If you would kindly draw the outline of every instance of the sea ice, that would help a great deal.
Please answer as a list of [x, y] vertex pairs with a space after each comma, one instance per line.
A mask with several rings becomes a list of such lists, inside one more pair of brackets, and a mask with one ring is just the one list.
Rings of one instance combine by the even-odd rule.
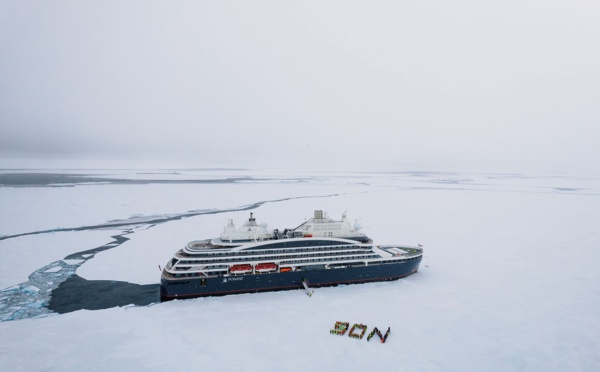
[[[362, 371], [377, 368], [410, 371], [598, 370], [600, 363], [596, 345], [600, 344], [600, 293], [597, 288], [600, 278], [596, 263], [600, 261], [598, 226], [600, 219], [600, 183], [597, 178], [456, 174], [457, 183], [435, 181], [445, 176], [417, 172], [392, 174], [353, 174], [293, 183], [263, 180], [257, 183], [217, 185], [111, 185], [75, 186], [69, 196], [63, 189], [12, 189], [3, 201], [21, 216], [10, 223], [11, 231], [31, 231], [40, 226], [95, 224], [132, 215], [169, 215], [195, 209], [224, 210], [271, 199], [255, 208], [255, 217], [274, 227], [294, 227], [317, 208], [329, 211], [332, 216], [348, 209], [349, 216], [363, 220], [365, 232], [379, 244], [423, 244], [426, 252], [418, 273], [399, 281], [315, 289], [316, 296], [308, 297], [303, 290], [174, 301], [146, 306], [75, 312], [52, 316], [44, 312], [46, 295], [61, 282], [48, 283], [57, 273], [73, 274], [78, 263], [77, 274], [86, 279], [123, 280], [135, 283], [159, 283], [158, 264], [164, 265], [175, 251], [190, 240], [218, 236], [228, 218], [244, 220], [248, 212], [235, 211], [184, 218], [133, 231], [121, 246], [98, 253], [86, 260], [60, 261], [68, 255], [105, 244], [122, 230], [94, 231], [99, 235], [92, 239], [85, 231], [41, 235], [0, 241], [7, 263], [0, 262], [3, 282], [14, 287], [3, 290], [0, 332], [4, 341], [0, 361], [5, 370], [75, 369], [162, 370], [176, 367], [184, 369], [278, 371], [283, 368], [292, 371], [321, 370]], [[337, 320], [356, 322], [380, 329], [394, 329], [386, 343], [358, 341], [328, 333]], [[39, 221], [28, 222], [23, 202], [29, 195], [43, 213]], [[59, 263], [66, 269], [58, 272], [45, 272]], [[554, 186], [584, 191], [555, 192]], [[40, 289], [37, 293], [25, 291], [30, 284]], [[65, 205], [73, 215], [57, 207]]]
[[40, 291], [40, 289], [32, 285], [26, 286], [28, 287], [23, 288], [23, 292], [28, 293], [36, 293]]

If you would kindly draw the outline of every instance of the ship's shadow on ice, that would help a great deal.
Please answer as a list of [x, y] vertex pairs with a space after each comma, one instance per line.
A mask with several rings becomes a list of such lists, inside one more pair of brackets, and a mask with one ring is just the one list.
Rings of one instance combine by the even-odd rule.
[[159, 284], [154, 284], [142, 285], [125, 282], [106, 280], [87, 280], [76, 275], [73, 275], [63, 282], [53, 291], [52, 296], [48, 305], [48, 309], [57, 313], [62, 314], [80, 310], [98, 310], [130, 305], [143, 306], [160, 302], [159, 289]]

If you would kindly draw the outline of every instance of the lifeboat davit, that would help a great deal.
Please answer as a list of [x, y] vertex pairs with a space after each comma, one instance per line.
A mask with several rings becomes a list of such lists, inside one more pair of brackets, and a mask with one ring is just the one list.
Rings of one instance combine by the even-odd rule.
[[256, 271], [261, 273], [274, 271], [277, 269], [277, 265], [274, 263], [261, 263], [256, 265]]
[[244, 274], [252, 272], [252, 266], [249, 264], [241, 264], [239, 265], [235, 265], [230, 268], [230, 273], [235, 274]]

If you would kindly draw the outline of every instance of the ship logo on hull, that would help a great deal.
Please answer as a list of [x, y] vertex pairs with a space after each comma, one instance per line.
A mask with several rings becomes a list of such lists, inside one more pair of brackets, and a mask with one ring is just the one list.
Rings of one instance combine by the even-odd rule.
[[231, 277], [229, 278], [225, 278], [223, 279], [223, 283], [227, 283], [229, 281], [241, 281], [245, 278], [241, 277]]

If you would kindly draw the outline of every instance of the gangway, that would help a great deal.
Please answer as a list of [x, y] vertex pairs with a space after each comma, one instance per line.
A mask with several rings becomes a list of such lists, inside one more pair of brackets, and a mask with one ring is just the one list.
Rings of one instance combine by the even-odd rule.
[[308, 296], [312, 296], [312, 295], [314, 292], [314, 290], [309, 287], [308, 284], [308, 280], [306, 279], [302, 279], [302, 283], [305, 289]]

